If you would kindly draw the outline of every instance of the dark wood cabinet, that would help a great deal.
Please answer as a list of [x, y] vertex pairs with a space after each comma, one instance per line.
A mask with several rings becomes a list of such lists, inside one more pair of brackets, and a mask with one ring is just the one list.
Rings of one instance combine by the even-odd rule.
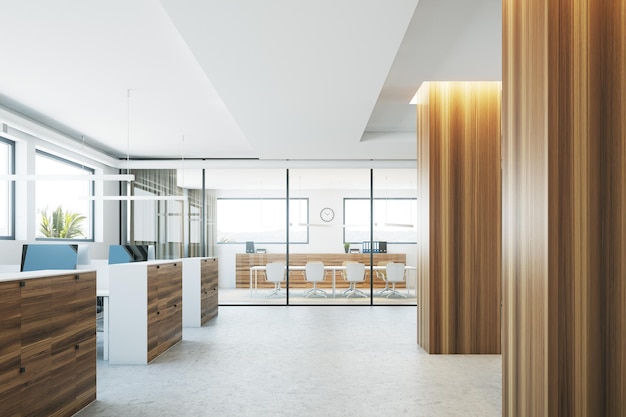
[[215, 257], [210, 259], [202, 259], [201, 266], [201, 324], [203, 325], [218, 314], [218, 261]]
[[180, 262], [148, 266], [148, 363], [162, 353], [182, 340], [182, 266]]
[[71, 416], [96, 399], [96, 316], [95, 311], [96, 289], [95, 272], [88, 271], [78, 274], [64, 274], [56, 276], [45, 276], [23, 279], [17, 273], [15, 279], [0, 282], [0, 379], [0, 402], [4, 415], [42, 415]]

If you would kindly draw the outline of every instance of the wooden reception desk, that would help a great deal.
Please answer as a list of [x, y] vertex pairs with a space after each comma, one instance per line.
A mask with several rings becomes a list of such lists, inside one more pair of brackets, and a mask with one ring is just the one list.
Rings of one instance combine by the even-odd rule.
[[[285, 254], [266, 254], [258, 253], [248, 254], [236, 254], [236, 288], [250, 288], [250, 268], [254, 266], [260, 266], [272, 262], [285, 262], [286, 257]], [[297, 266], [304, 266], [307, 262], [314, 261], [320, 261], [327, 265], [341, 265], [345, 261], [354, 261], [370, 265], [370, 253], [361, 253], [343, 254], [336, 253], [332, 254], [289, 254], [290, 265]], [[402, 253], [376, 253], [374, 256], [374, 265], [378, 265], [381, 262], [397, 262], [406, 264], [406, 254]], [[308, 285], [305, 280], [303, 271], [291, 271], [289, 278], [289, 284], [291, 288], [304, 288]], [[331, 288], [332, 282], [331, 272], [327, 272], [328, 275], [324, 281], [317, 286], [324, 288]], [[260, 279], [258, 282], [258, 288], [269, 288], [273, 287], [273, 283], [267, 283], [264, 279]], [[383, 288], [385, 285], [384, 280], [375, 278], [374, 283], [374, 288]], [[343, 280], [337, 279], [337, 288], [348, 287], [347, 283], [344, 284]], [[369, 284], [369, 271], [366, 267], [366, 278], [365, 282]], [[396, 288], [401, 288], [405, 287], [405, 283], [398, 283]]]

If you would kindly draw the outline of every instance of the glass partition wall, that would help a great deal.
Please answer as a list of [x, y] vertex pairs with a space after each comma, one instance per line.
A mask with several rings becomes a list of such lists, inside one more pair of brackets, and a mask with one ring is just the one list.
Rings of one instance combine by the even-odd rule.
[[[128, 193], [145, 199], [129, 201], [127, 213], [127, 243], [155, 245], [157, 259], [203, 256], [216, 257], [219, 261], [220, 305], [309, 304], [343, 304], [348, 305], [415, 304], [416, 228], [416, 192], [415, 169], [293, 169], [232, 169], [134, 170], [136, 180], [129, 186]], [[387, 278], [386, 262], [404, 265], [399, 280], [392, 284]]]
[[373, 271], [374, 281], [373, 304], [416, 304], [417, 227], [417, 195], [415, 170], [405, 169], [378, 169], [373, 171], [373, 229], [372, 250], [375, 259]]
[[[207, 169], [204, 174], [206, 187], [215, 190], [216, 202], [216, 212], [211, 221], [216, 234], [215, 255], [219, 261], [220, 304], [273, 304], [286, 305], [288, 296], [286, 274], [287, 222], [286, 175], [284, 169]], [[306, 235], [302, 235], [296, 231], [291, 231], [291, 239], [306, 239]]]
[[[363, 240], [370, 240], [370, 209], [368, 204], [356, 211], [351, 218], [346, 217], [344, 202], [346, 198], [358, 198], [369, 202], [370, 192], [370, 169], [289, 169], [290, 197], [292, 201], [307, 200], [309, 205], [308, 217], [299, 216], [290, 223], [295, 227], [308, 229], [309, 238], [307, 242], [289, 242], [289, 304], [370, 304], [370, 271], [365, 267], [370, 264], [368, 257], [363, 254], [361, 250]], [[347, 269], [347, 263], [360, 263], [364, 270], [353, 273]], [[346, 230], [359, 231], [347, 240]]]

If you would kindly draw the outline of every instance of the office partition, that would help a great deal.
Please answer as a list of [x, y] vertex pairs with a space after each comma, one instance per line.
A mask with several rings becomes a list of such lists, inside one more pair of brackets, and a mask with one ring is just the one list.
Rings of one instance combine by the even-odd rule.
[[[355, 305], [392, 304], [415, 304], [414, 274], [408, 273], [405, 281], [395, 285], [403, 291], [402, 297], [383, 291], [388, 286], [380, 269], [385, 261], [404, 263], [408, 268], [415, 265], [415, 225], [416, 209], [414, 169], [328, 168], [289, 168], [244, 169], [233, 167], [228, 168], [161, 170], [157, 173], [134, 171], [137, 179], [132, 194], [156, 197], [130, 203], [128, 227], [131, 244], [155, 244], [157, 259], [164, 259], [177, 254], [185, 258], [209, 252], [219, 260], [220, 304], [273, 305], [298, 304], [346, 304]], [[309, 291], [314, 285], [306, 278], [305, 265], [310, 260], [325, 262], [325, 271], [313, 294]], [[348, 261], [356, 261], [367, 266], [361, 281], [348, 283], [344, 263]], [[284, 277], [279, 284], [268, 280], [267, 263], [284, 262]], [[164, 193], [184, 197], [181, 201], [161, 201], [157, 198]]]

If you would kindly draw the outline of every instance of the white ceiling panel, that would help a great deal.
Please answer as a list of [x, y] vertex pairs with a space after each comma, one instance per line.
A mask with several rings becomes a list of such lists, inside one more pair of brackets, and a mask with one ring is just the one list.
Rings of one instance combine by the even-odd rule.
[[[77, 149], [94, 147], [113, 157], [152, 158], [299, 160], [413, 160], [416, 154], [416, 107], [407, 103], [424, 80], [501, 80], [501, 0], [373, 0], [239, 0], [217, 1], [193, 0], [0, 0], [0, 52], [0, 105], [51, 128], [74, 140]], [[20, 128], [12, 118], [11, 127]]]

